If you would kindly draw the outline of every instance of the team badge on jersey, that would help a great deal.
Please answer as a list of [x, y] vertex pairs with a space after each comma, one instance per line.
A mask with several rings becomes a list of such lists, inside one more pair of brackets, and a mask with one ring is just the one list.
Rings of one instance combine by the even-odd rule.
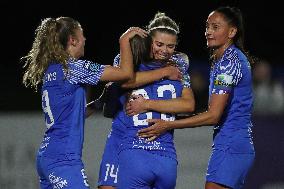
[[101, 66], [100, 64], [94, 63], [87, 61], [84, 63], [84, 67], [89, 70], [93, 72], [96, 72], [100, 70]]

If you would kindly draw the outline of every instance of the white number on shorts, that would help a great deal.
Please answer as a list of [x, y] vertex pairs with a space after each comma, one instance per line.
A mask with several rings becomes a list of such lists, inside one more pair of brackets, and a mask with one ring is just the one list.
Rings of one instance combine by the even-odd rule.
[[117, 183], [117, 176], [119, 168], [118, 166], [115, 170], [115, 165], [113, 164], [109, 165], [111, 164], [106, 164], [107, 169], [106, 172], [105, 176], [104, 181], [107, 181], [108, 179], [108, 177], [110, 177], [114, 178], [114, 183]]
[[84, 181], [85, 186], [88, 187], [89, 187], [88, 180], [84, 169], [81, 169], [81, 173]]

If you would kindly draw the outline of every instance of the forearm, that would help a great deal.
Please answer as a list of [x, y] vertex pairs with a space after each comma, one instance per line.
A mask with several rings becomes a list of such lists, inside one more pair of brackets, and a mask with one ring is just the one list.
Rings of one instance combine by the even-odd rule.
[[217, 124], [218, 121], [217, 120], [213, 113], [208, 112], [204, 112], [195, 116], [187, 118], [174, 121], [168, 122], [168, 129], [175, 129], [192, 128], [204, 126], [209, 126]]
[[165, 70], [162, 68], [160, 69], [155, 70], [140, 72], [136, 72], [134, 75], [133, 79], [129, 80], [125, 82], [121, 85], [124, 88], [134, 88], [142, 86], [159, 80], [166, 76]]
[[146, 100], [145, 106], [148, 111], [155, 111], [165, 113], [188, 113], [193, 111], [194, 109], [194, 107], [191, 102], [187, 99], [181, 98], [176, 98], [178, 99], [164, 100]]
[[123, 39], [125, 40], [120, 40], [120, 73], [121, 77], [125, 78], [125, 80], [127, 80], [132, 79], [134, 75], [133, 68], [133, 58], [131, 49], [129, 41], [129, 39]]
[[182, 96], [177, 98], [165, 100], [146, 100], [146, 101], [145, 105], [147, 110], [152, 110], [165, 113], [189, 113], [194, 111], [195, 109], [195, 101], [193, 93], [191, 89], [189, 88], [183, 88], [182, 92]]

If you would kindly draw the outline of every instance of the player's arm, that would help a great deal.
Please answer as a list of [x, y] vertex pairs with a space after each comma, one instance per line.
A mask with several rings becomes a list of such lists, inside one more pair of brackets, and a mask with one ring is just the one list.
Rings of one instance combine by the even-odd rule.
[[140, 96], [134, 96], [135, 100], [131, 101], [129, 101], [126, 105], [126, 111], [128, 115], [133, 115], [149, 111], [155, 111], [165, 113], [186, 113], [193, 112], [195, 108], [195, 102], [193, 93], [191, 89], [189, 88], [183, 88], [182, 92], [182, 96], [175, 99], [161, 100], [156, 100], [146, 99]]
[[[169, 66], [155, 70], [148, 71], [142, 72], [138, 72], [134, 73], [134, 77], [131, 79], [125, 82], [121, 85], [124, 88], [134, 88], [142, 86], [159, 80], [163, 78], [167, 78], [171, 80], [181, 80], [182, 78], [182, 74], [179, 68], [175, 66]], [[175, 61], [182, 61], [185, 64], [187, 64], [185, 69], [187, 70], [188, 68], [188, 64], [189, 60], [187, 55], [184, 53], [177, 52], [178, 55], [171, 57], [176, 59]], [[178, 57], [180, 58], [177, 60], [177, 56]]]
[[182, 96], [178, 98], [174, 99], [164, 100], [157, 100], [145, 99], [141, 97], [139, 99], [139, 96], [133, 97], [137, 99], [128, 103], [127, 102], [126, 109], [128, 114], [131, 115], [136, 115], [134, 114], [150, 111], [156, 111], [164, 113], [189, 113], [194, 111], [195, 107], [195, 102], [193, 92], [191, 88], [190, 87], [190, 78], [188, 72], [187, 73], [189, 62], [187, 54], [181, 53], [180, 52], [171, 57], [171, 61], [175, 62], [175, 64], [179, 66], [179, 67], [182, 72], [182, 82], [184, 87], [182, 92]]
[[169, 66], [158, 69], [148, 71], [138, 72], [134, 73], [134, 77], [131, 79], [121, 84], [121, 87], [124, 88], [134, 88], [142, 86], [164, 78], [167, 78], [173, 80], [180, 80], [182, 76], [178, 68], [173, 66]]
[[173, 129], [191, 128], [196, 127], [213, 125], [217, 125], [222, 116], [227, 105], [229, 98], [234, 86], [238, 85], [242, 78], [241, 66], [241, 62], [237, 61], [231, 61], [231, 57], [235, 56], [228, 56], [227, 60], [225, 55], [224, 61], [221, 64], [216, 71], [216, 76], [213, 81], [214, 83], [212, 91], [210, 97], [208, 108], [208, 110], [195, 116], [189, 118], [172, 121], [164, 121], [156, 119], [157, 120], [149, 120], [149, 124], [150, 123], [154, 124], [149, 127], [150, 128], [143, 129], [139, 131], [139, 137], [152, 137], [151, 140], [168, 130]]
[[133, 58], [129, 40], [136, 35], [138, 35], [142, 37], [146, 37], [147, 36], [147, 32], [146, 31], [136, 27], [133, 27], [129, 29], [121, 36], [119, 41], [120, 45], [120, 67], [106, 66], [101, 76], [100, 80], [103, 81], [126, 81], [133, 78], [134, 73], [133, 70]]
[[226, 106], [228, 100], [229, 94], [213, 94], [210, 99], [209, 107], [208, 111], [198, 114], [198, 115], [183, 119], [172, 121], [164, 121], [160, 119], [154, 119], [148, 120], [149, 124], [151, 124], [151, 126], [144, 129], [139, 130], [138, 133], [138, 137], [152, 138], [149, 140], [153, 140], [159, 136], [169, 130], [176, 129], [191, 128], [203, 126], [207, 126], [216, 125], [219, 121], [221, 117]]

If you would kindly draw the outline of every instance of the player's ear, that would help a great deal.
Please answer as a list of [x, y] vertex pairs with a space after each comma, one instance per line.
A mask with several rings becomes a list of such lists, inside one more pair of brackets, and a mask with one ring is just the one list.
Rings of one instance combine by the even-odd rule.
[[231, 27], [229, 33], [229, 38], [232, 38], [230, 39], [234, 38], [237, 32], [237, 28], [235, 27]]
[[78, 45], [77, 44], [77, 40], [74, 36], [70, 35], [68, 38], [68, 44], [74, 46]]

